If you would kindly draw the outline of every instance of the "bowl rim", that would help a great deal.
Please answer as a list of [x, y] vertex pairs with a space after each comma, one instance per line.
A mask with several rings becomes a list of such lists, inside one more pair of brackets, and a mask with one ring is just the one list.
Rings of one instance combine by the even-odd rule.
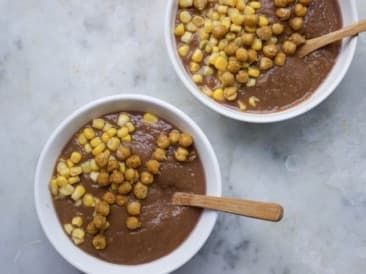
[[[34, 197], [37, 216], [43, 230], [51, 244], [56, 250], [65, 260], [78, 269], [87, 273], [98, 273], [91, 267], [85, 266], [77, 260], [77, 257], [63, 252], [62, 244], [56, 241], [51, 230], [47, 224], [49, 222], [46, 217], [47, 213], [45, 207], [41, 202], [40, 197], [42, 189], [41, 188], [45, 187], [45, 182], [41, 181], [42, 168], [53, 143], [58, 135], [63, 131], [66, 126], [74, 122], [76, 118], [94, 109], [109, 103], [127, 101], [138, 101], [144, 104], [151, 105], [169, 111], [177, 120], [186, 122], [194, 133], [198, 135], [203, 144], [202, 146], [211, 161], [214, 170], [209, 171], [214, 173], [215, 181], [215, 195], [222, 196], [222, 179], [218, 161], [212, 146], [207, 137], [198, 125], [186, 114], [171, 104], [150, 96], [135, 94], [120, 94], [100, 98], [92, 101], [78, 108], [68, 116], [54, 129], [43, 147], [38, 159], [34, 179]], [[118, 267], [118, 271], [104, 272], [108, 273], [137, 273], [145, 273], [147, 268], [158, 263], [177, 251], [181, 245], [191, 238], [193, 232], [199, 225], [200, 220], [204, 217], [205, 222], [200, 226], [205, 226], [205, 233], [200, 240], [190, 249], [190, 253], [185, 255], [180, 261], [170, 261], [164, 262], [166, 266], [162, 273], [170, 273], [183, 265], [191, 259], [204, 245], [211, 234], [216, 223], [218, 214], [212, 211], [204, 210], [201, 215], [199, 220], [193, 231], [189, 235], [178, 247], [168, 254], [151, 262], [137, 265], [126, 265], [110, 263], [92, 256], [72, 244], [74, 252], [80, 251], [87, 257], [92, 258], [95, 263], [109, 265], [113, 266], [115, 271]], [[206, 164], [203, 162], [204, 170]], [[64, 233], [63, 228], [60, 232]], [[60, 228], [63, 225], [59, 224]]]
[[[327, 76], [319, 86], [312, 94], [312, 95], [301, 102], [281, 111], [266, 113], [251, 113], [241, 112], [233, 108], [228, 107], [215, 101], [202, 93], [192, 81], [187, 77], [188, 73], [181, 67], [180, 60], [176, 52], [174, 37], [172, 30], [172, 16], [175, 11], [175, 4], [178, 0], [168, 0], [165, 16], [164, 27], [164, 35], [167, 52], [170, 60], [176, 73], [184, 85], [197, 100], [212, 110], [226, 117], [239, 121], [253, 123], [270, 123], [279, 122], [294, 118], [303, 114], [309, 111], [317, 106], [329, 97], [333, 93], [345, 76], [354, 58], [357, 46], [358, 36], [352, 38], [346, 46], [343, 40], [341, 51], [337, 57], [336, 62]], [[323, 93], [313, 100], [309, 100], [327, 80], [332, 71], [340, 60], [342, 60], [342, 67], [341, 71], [333, 82], [328, 83], [327, 87]], [[356, 4], [355, 0], [349, 0], [350, 12], [352, 17], [352, 21], [356, 22], [358, 19]], [[340, 5], [341, 13], [342, 15], [342, 10]]]

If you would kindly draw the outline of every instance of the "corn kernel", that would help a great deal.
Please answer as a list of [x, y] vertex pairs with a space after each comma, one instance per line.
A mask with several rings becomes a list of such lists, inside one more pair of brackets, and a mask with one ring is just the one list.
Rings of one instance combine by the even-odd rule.
[[257, 103], [258, 102], [260, 101], [259, 98], [255, 97], [256, 96], [251, 96], [251, 98], [250, 96], [248, 100], [249, 104], [253, 107], [256, 107]]
[[74, 167], [70, 168], [70, 175], [73, 176], [77, 176], [81, 174], [82, 172], [82, 168], [78, 166], [76, 167]]
[[255, 10], [251, 7], [249, 6], [245, 6], [244, 10], [244, 14], [246, 15], [255, 14]]
[[253, 1], [249, 3], [249, 6], [254, 9], [260, 9], [261, 7], [261, 3], [257, 1]]
[[206, 96], [211, 97], [213, 92], [209, 87], [205, 86], [199, 88], [201, 89], [201, 90]]
[[115, 136], [117, 133], [117, 129], [115, 128], [111, 128], [107, 130], [106, 133], [111, 137]]
[[269, 22], [268, 18], [262, 15], [260, 16], [259, 17], [259, 23], [258, 23], [260, 27], [266, 26], [270, 23]]
[[87, 142], [87, 140], [84, 134], [79, 134], [78, 139], [79, 144], [81, 145], [85, 145]]
[[90, 173], [91, 171], [90, 161], [88, 161], [90, 160], [86, 161], [81, 164], [81, 167], [84, 173]]
[[150, 113], [145, 113], [143, 116], [144, 121], [150, 123], [157, 123], [159, 119], [158, 118], [158, 117]]
[[181, 41], [187, 44], [188, 44], [192, 41], [193, 37], [193, 34], [192, 33], [187, 31], [187, 32], [184, 33], [181, 37]]
[[105, 143], [107, 143], [111, 137], [106, 133], [108, 132], [104, 132], [101, 137], [101, 140]]
[[211, 33], [213, 29], [213, 25], [211, 20], [207, 19], [206, 19], [204, 23], [204, 27], [203, 28], [205, 32], [210, 33]]
[[183, 57], [187, 56], [187, 55], [189, 51], [189, 46], [187, 45], [183, 45], [179, 47], [178, 50], [179, 55]]
[[85, 144], [84, 147], [85, 152], [90, 153], [92, 150], [92, 148], [90, 144]]
[[90, 144], [93, 148], [97, 146], [101, 143], [102, 143], [102, 141], [100, 137], [97, 137], [93, 138], [90, 142]]
[[216, 9], [218, 10], [216, 11], [222, 14], [226, 14], [228, 11], [228, 6], [222, 5], [218, 5]]
[[258, 78], [260, 74], [260, 70], [256, 68], [249, 68], [248, 71], [249, 76], [257, 78], [257, 76]]
[[59, 189], [60, 194], [62, 194], [64, 196], [69, 196], [73, 193], [74, 189], [75, 188], [71, 185], [69, 184], [67, 184], [65, 185]]
[[238, 100], [238, 106], [240, 110], [245, 111], [247, 110], [247, 107], [245, 103], [244, 103], [240, 100]]
[[71, 235], [71, 234], [74, 229], [74, 227], [70, 224], [64, 224], [64, 228], [65, 232], [69, 235]]
[[191, 21], [192, 17], [190, 13], [188, 11], [184, 10], [181, 13], [180, 11], [179, 18], [182, 23], [187, 23]]
[[58, 193], [58, 186], [57, 181], [56, 179], [52, 179], [50, 183], [50, 188], [51, 192], [53, 195], [57, 195]]
[[80, 182], [80, 177], [78, 176], [73, 176], [75, 177], [71, 177], [68, 179], [68, 183], [70, 184], [74, 184]]
[[99, 172], [92, 171], [94, 172], [91, 172], [89, 176], [92, 181], [95, 182], [96, 182], [99, 175]]
[[70, 160], [74, 163], [76, 164], [79, 163], [82, 158], [82, 157], [81, 153], [77, 152], [72, 152], [71, 157], [70, 155]]
[[103, 128], [103, 130], [104, 132], [113, 127], [110, 123], [106, 122], [105, 123], [105, 124]]
[[85, 233], [82, 229], [78, 228], [75, 228], [72, 232], [72, 239], [75, 244], [78, 245], [84, 242], [85, 234]]
[[107, 146], [103, 143], [100, 144], [92, 150], [92, 154], [95, 156], [104, 151], [106, 147]]
[[84, 195], [83, 198], [83, 204], [88, 207], [94, 207], [95, 205], [95, 201], [93, 195], [92, 195], [88, 193]]
[[129, 131], [127, 127], [124, 127], [120, 128], [117, 132], [117, 136], [120, 138], [122, 138], [128, 135], [129, 133]]
[[192, 32], [196, 32], [197, 30], [197, 26], [192, 22], [190, 22], [186, 24], [186, 30]]
[[128, 129], [129, 133], [131, 133], [135, 131], [135, 127], [132, 122], [128, 122], [127, 124], [126, 122], [126, 126]]
[[117, 191], [119, 186], [118, 184], [114, 183], [111, 184], [111, 188], [113, 191]]
[[209, 35], [205, 30], [201, 29], [198, 31], [199, 36], [201, 41], [206, 40], [209, 38]]
[[192, 20], [193, 23], [198, 27], [199, 27], [203, 26], [205, 21], [203, 17], [199, 16], [194, 16]]
[[123, 162], [121, 163], [120, 164], [120, 172], [125, 173], [126, 169], [126, 166], [124, 162]]
[[96, 162], [95, 159], [91, 159], [90, 161], [90, 165], [91, 171], [99, 171], [99, 167]]
[[78, 200], [85, 194], [86, 190], [84, 186], [82, 185], [78, 185], [74, 190], [71, 196], [72, 199], [76, 201], [77, 200]]
[[248, 87], [252, 87], [256, 86], [256, 79], [252, 78], [250, 78], [247, 83], [246, 86]]
[[185, 31], [184, 24], [178, 24], [175, 29], [175, 35], [177, 36], [181, 36], [183, 35]]
[[199, 63], [201, 62], [203, 58], [203, 54], [201, 50], [200, 49], [196, 49], [193, 54], [192, 57], [192, 61]]
[[57, 165], [57, 171], [60, 175], [68, 177], [66, 176], [69, 176], [69, 169], [64, 161], [60, 161]]
[[70, 168], [74, 166], [74, 164], [69, 158], [66, 162], [67, 167]]
[[242, 25], [242, 24], [244, 20], [244, 16], [242, 14], [236, 13], [232, 15], [231, 14], [231, 19], [234, 24], [238, 25]]
[[226, 70], [227, 64], [227, 60], [226, 58], [222, 56], [218, 56], [216, 60], [215, 59], [215, 64], [214, 64], [216, 68], [217, 69], [221, 71], [222, 71]]
[[130, 121], [130, 118], [128, 114], [126, 113], [121, 113], [118, 118], [117, 122], [118, 126], [122, 127], [123, 126], [129, 121]]
[[80, 227], [82, 226], [83, 222], [83, 220], [81, 216], [76, 216], [74, 217], [73, 217], [71, 222], [73, 226]]
[[126, 136], [121, 139], [122, 141], [127, 143], [131, 142], [132, 138], [131, 135], [128, 135]]
[[197, 84], [200, 83], [202, 83], [203, 79], [202, 75], [198, 74], [194, 74], [192, 77], [193, 82]]
[[215, 90], [214, 91], [212, 95], [212, 96], [214, 99], [215, 100], [221, 102], [223, 102], [225, 100], [224, 95], [224, 90], [221, 88], [219, 88]]
[[83, 132], [84, 136], [89, 140], [93, 139], [95, 137], [95, 133], [93, 129], [88, 127], [84, 129]]
[[120, 144], [120, 140], [118, 138], [114, 137], [112, 137], [107, 143], [107, 147], [112, 151], [116, 151], [118, 148]]
[[194, 62], [190, 62], [190, 71], [193, 73], [197, 72], [200, 68], [200, 65]]
[[231, 25], [231, 19], [228, 17], [224, 17], [226, 18], [222, 18], [220, 21], [223, 26], [227, 29], [229, 29]]
[[262, 49], [263, 45], [262, 40], [258, 39], [260, 38], [255, 38], [253, 43], [252, 45], [252, 49], [257, 50], [255, 51], [260, 51]]
[[179, 0], [179, 7], [184, 8], [192, 7], [193, 4], [193, 0]]
[[64, 176], [59, 176], [56, 178], [56, 182], [59, 187], [63, 187], [63, 186], [67, 185], [68, 181]]
[[242, 29], [242, 27], [238, 25], [234, 24], [232, 24], [230, 28], [230, 31], [233, 32], [237, 33], [241, 31]]
[[92, 123], [92, 127], [96, 129], [102, 130], [104, 127], [105, 121], [103, 119], [99, 118], [97, 119], [93, 119]]

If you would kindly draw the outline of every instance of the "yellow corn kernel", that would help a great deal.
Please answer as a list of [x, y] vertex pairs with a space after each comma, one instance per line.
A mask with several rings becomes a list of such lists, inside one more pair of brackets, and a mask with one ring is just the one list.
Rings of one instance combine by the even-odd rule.
[[213, 75], [214, 72], [212, 68], [208, 66], [204, 66], [202, 72], [204, 73], [202, 74], [206, 76], [210, 75]]
[[96, 162], [95, 159], [91, 159], [90, 161], [90, 165], [91, 171], [99, 171], [99, 167]]
[[227, 29], [230, 29], [231, 23], [231, 19], [228, 17], [224, 17], [226, 18], [222, 18], [220, 21], [223, 26]]
[[245, 27], [245, 31], [251, 33], [255, 33], [257, 29], [256, 27], [246, 26]]
[[249, 6], [245, 6], [244, 10], [244, 14], [246, 15], [255, 14], [255, 10], [251, 7]]
[[119, 187], [119, 185], [115, 183], [113, 183], [111, 184], [111, 188], [113, 191], [117, 191]]
[[120, 172], [125, 173], [126, 169], [126, 166], [124, 162], [123, 162], [121, 163], [120, 164]]
[[67, 184], [65, 185], [59, 189], [60, 194], [62, 194], [64, 196], [69, 196], [73, 193], [74, 189], [75, 188], [71, 185], [69, 184]]
[[215, 52], [211, 54], [208, 59], [209, 64], [214, 65], [216, 61], [216, 60], [218, 57], [219, 56], [218, 53]]
[[218, 12], [222, 14], [226, 14], [228, 11], [228, 6], [222, 5], [218, 5], [216, 9], [217, 11]]
[[118, 148], [120, 144], [120, 139], [119, 139], [116, 137], [112, 137], [107, 143], [107, 147], [112, 151], [116, 151]]
[[255, 51], [260, 51], [262, 49], [263, 45], [262, 40], [258, 38], [255, 38], [253, 43], [252, 45], [252, 49], [257, 50]]
[[122, 138], [128, 135], [129, 133], [129, 131], [127, 127], [124, 127], [120, 128], [117, 132], [117, 136], [120, 138]]
[[179, 0], [179, 7], [183, 8], [187, 8], [192, 7], [193, 3], [193, 0]]
[[129, 133], [131, 133], [135, 131], [135, 127], [132, 122], [128, 122], [127, 124], [126, 122], [126, 126], [128, 129]]
[[82, 158], [82, 157], [81, 153], [77, 152], [72, 152], [71, 157], [70, 155], [70, 160], [74, 163], [76, 164], [79, 163]]
[[176, 36], [181, 36], [183, 35], [185, 31], [184, 24], [178, 24], [175, 29], [175, 32], [174, 32]]
[[200, 89], [206, 96], [211, 97], [213, 92], [209, 87], [205, 86], [201, 87], [200, 88]]
[[181, 36], [181, 41], [184, 43], [188, 44], [192, 41], [193, 37], [193, 34], [191, 32], [187, 31]]
[[251, 98], [250, 96], [248, 100], [249, 104], [253, 107], [256, 107], [257, 103], [258, 102], [260, 101], [259, 98], [255, 97], [256, 96], [251, 96]]
[[158, 117], [153, 114], [149, 113], [145, 113], [143, 116], [143, 120], [146, 122], [151, 123], [155, 123], [159, 121]]
[[186, 29], [191, 32], [196, 32], [197, 30], [197, 26], [192, 22], [188, 22], [190, 23], [186, 24]]
[[84, 195], [83, 198], [83, 204], [88, 207], [94, 207], [95, 205], [95, 201], [93, 195], [92, 195], [88, 193]]
[[78, 200], [85, 194], [86, 190], [84, 186], [82, 185], [78, 185], [74, 190], [71, 196], [72, 199], [76, 201], [77, 200]]
[[88, 127], [84, 129], [83, 132], [84, 136], [89, 140], [93, 139], [95, 137], [95, 133], [93, 129]]
[[95, 182], [96, 182], [99, 175], [99, 172], [92, 171], [94, 172], [91, 172], [89, 176], [92, 181]]
[[198, 74], [194, 74], [192, 77], [193, 82], [197, 84], [200, 83], [202, 83], [203, 79], [202, 75]]
[[260, 16], [259, 17], [259, 23], [258, 23], [260, 27], [266, 26], [269, 25], [269, 21], [268, 18], [262, 15]]
[[104, 151], [106, 147], [107, 146], [103, 143], [100, 144], [92, 150], [92, 154], [95, 156]]
[[58, 193], [58, 186], [57, 181], [56, 179], [52, 179], [50, 183], [50, 188], [51, 192], [53, 195], [57, 195]]
[[80, 227], [82, 226], [83, 222], [83, 220], [81, 216], [76, 216], [74, 217], [73, 217], [71, 222], [73, 226]]
[[102, 141], [100, 137], [97, 137], [93, 138], [90, 142], [90, 144], [93, 148], [97, 146], [101, 143], [102, 143]]
[[238, 25], [234, 24], [232, 24], [230, 28], [230, 31], [235, 33], [239, 33], [242, 29], [242, 27]]
[[190, 13], [186, 10], [183, 10], [181, 13], [180, 11], [179, 18], [182, 23], [187, 23], [191, 21], [192, 17]]
[[105, 124], [103, 128], [103, 130], [104, 132], [113, 127], [110, 123], [106, 122], [105, 123]]
[[70, 184], [74, 184], [80, 182], [80, 177], [78, 176], [73, 176], [75, 177], [71, 177], [68, 179], [68, 183]]
[[84, 134], [79, 134], [78, 139], [78, 143], [81, 145], [85, 145], [87, 142], [87, 140]]
[[218, 56], [216, 60], [215, 59], [215, 64], [214, 64], [216, 68], [217, 69], [221, 71], [227, 70], [226, 69], [227, 65], [228, 61], [227, 63], [227, 58], [226, 58], [223, 56]]
[[243, 111], [246, 111], [247, 109], [247, 107], [245, 103], [244, 103], [240, 100], [237, 101], [239, 109]]
[[194, 26], [200, 27], [204, 25], [204, 18], [200, 16], [197, 16], [197, 15], [193, 17], [192, 22], [196, 25]]
[[192, 61], [199, 63], [201, 62], [203, 58], [203, 54], [201, 50], [200, 49], [196, 49], [193, 54], [192, 57]]
[[105, 132], [111, 137], [112, 137], [116, 135], [117, 131], [117, 129], [112, 127], [112, 128], [109, 129]]
[[104, 127], [105, 123], [104, 119], [98, 118], [97, 119], [93, 119], [92, 123], [92, 127], [96, 129], [102, 130]]
[[121, 139], [123, 142], [130, 143], [132, 139], [131, 136], [132, 135], [128, 135], [126, 136]]
[[84, 242], [85, 234], [85, 232], [81, 229], [79, 228], [75, 228], [72, 232], [72, 234], [71, 234], [73, 242], [77, 245], [78, 245]]
[[190, 71], [193, 73], [197, 72], [200, 68], [200, 65], [194, 62], [190, 62]]
[[84, 162], [81, 164], [81, 167], [84, 173], [89, 173], [93, 170], [91, 170], [90, 162], [89, 160]]
[[261, 3], [257, 1], [253, 1], [249, 3], [249, 6], [254, 9], [260, 9], [261, 7]]
[[77, 176], [81, 174], [82, 172], [82, 168], [78, 166], [77, 166], [70, 168], [70, 176]]
[[67, 161], [66, 159], [66, 164], [68, 168], [70, 168], [74, 166], [74, 164], [69, 158]]
[[212, 95], [213, 99], [217, 101], [221, 102], [225, 100], [224, 95], [224, 90], [221, 88], [219, 88], [215, 90], [214, 91]]
[[243, 15], [238, 13], [233, 13], [235, 14], [231, 15], [231, 19], [233, 23], [233, 24], [238, 25], [242, 25], [243, 21], [244, 21], [244, 17]]
[[252, 67], [248, 69], [248, 72], [249, 76], [257, 78], [257, 76], [258, 78], [260, 74], [260, 70], [258, 68], [254, 68]]
[[105, 143], [107, 143], [111, 137], [109, 136], [107, 132], [104, 132], [101, 137], [101, 140]]
[[85, 152], [90, 153], [92, 152], [92, 148], [90, 144], [86, 144], [85, 146], [84, 144], [84, 148]]
[[206, 19], [204, 23], [204, 27], [203, 28], [205, 32], [210, 33], [211, 33], [213, 29], [213, 25], [211, 20], [207, 19]]
[[252, 87], [256, 86], [256, 79], [252, 78], [250, 78], [247, 83], [246, 86], [248, 87]]
[[209, 38], [209, 34], [203, 29], [200, 29], [198, 32], [199, 36], [201, 41], [206, 40]]
[[178, 50], [179, 55], [183, 57], [187, 56], [187, 55], [189, 51], [189, 46], [187, 45], [183, 45], [179, 47]]
[[57, 176], [56, 181], [57, 185], [60, 187], [62, 187], [68, 184], [68, 182], [67, 178], [66, 178], [63, 176]]
[[244, 4], [246, 4], [246, 0], [238, 0], [236, 4], [236, 8], [240, 11], [244, 11], [246, 5]]
[[64, 224], [64, 228], [65, 232], [69, 235], [71, 235], [71, 234], [74, 229], [74, 227], [70, 224]]
[[128, 114], [126, 113], [120, 113], [117, 121], [118, 126], [122, 127], [123, 126], [129, 121], [130, 121], [130, 118]]

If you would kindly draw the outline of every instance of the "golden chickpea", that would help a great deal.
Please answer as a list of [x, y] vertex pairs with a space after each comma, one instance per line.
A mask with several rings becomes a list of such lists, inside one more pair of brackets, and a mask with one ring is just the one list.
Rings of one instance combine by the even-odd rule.
[[95, 225], [94, 222], [90, 222], [90, 224], [89, 222], [86, 228], [86, 232], [91, 235], [95, 235], [98, 231], [98, 230]]
[[285, 21], [289, 19], [291, 15], [291, 9], [287, 8], [279, 8], [276, 10], [276, 14], [279, 19], [283, 21]]
[[159, 161], [163, 161], [167, 159], [166, 155], [166, 151], [165, 150], [160, 148], [156, 148], [152, 155], [155, 160]]
[[129, 147], [123, 146], [122, 145], [117, 149], [116, 156], [119, 160], [124, 160], [131, 156], [131, 151]]
[[270, 26], [264, 26], [256, 30], [257, 35], [261, 40], [266, 41], [270, 40], [272, 36], [272, 30]]
[[236, 51], [238, 48], [238, 46], [233, 42], [229, 43], [225, 48], [225, 53], [229, 56], [230, 56], [234, 55]]
[[303, 5], [299, 3], [295, 5], [294, 11], [296, 16], [303, 17], [307, 14], [307, 7], [306, 7]]
[[291, 27], [294, 31], [298, 31], [303, 28], [304, 21], [302, 17], [295, 17], [293, 18], [289, 21], [290, 28]]
[[135, 216], [140, 214], [141, 210], [141, 203], [138, 201], [132, 201], [134, 202], [130, 202], [127, 206], [127, 211], [130, 215], [134, 215]]
[[274, 0], [274, 3], [275, 7], [282, 7], [282, 8], [287, 6], [288, 5], [288, 1], [286, 0]]
[[161, 163], [156, 160], [152, 159], [146, 162], [146, 167], [149, 172], [156, 175], [157, 174], [159, 173], [160, 164]]
[[253, 43], [255, 39], [255, 35], [252, 33], [244, 33], [241, 38], [242, 38], [242, 43], [247, 46], [251, 46]]
[[178, 130], [174, 129], [169, 133], [169, 139], [171, 144], [174, 145], [178, 143], [180, 135], [180, 132]]
[[248, 52], [248, 62], [251, 63], [256, 62], [258, 57], [257, 56], [257, 52], [255, 50], [251, 49], [249, 49]]
[[121, 184], [124, 180], [124, 176], [121, 172], [117, 170], [113, 170], [113, 171], [109, 178], [110, 182], [116, 184]]
[[238, 48], [236, 52], [236, 56], [237, 60], [242, 62], [246, 62], [248, 58], [248, 53], [246, 49], [244, 48]]
[[126, 163], [127, 166], [131, 168], [139, 168], [137, 167], [141, 166], [141, 160], [139, 156], [137, 155], [131, 155], [131, 156], [127, 158]]
[[236, 76], [236, 79], [238, 82], [243, 84], [248, 82], [249, 78], [248, 72], [244, 70], [241, 70], [241, 72], [240, 70]]
[[205, 0], [193, 0], [193, 4], [196, 9], [201, 10], [205, 9], [207, 5], [207, 2], [209, 1]]
[[239, 71], [241, 67], [239, 63], [236, 59], [232, 59], [234, 60], [229, 60], [227, 67], [227, 70], [230, 72], [235, 73]]
[[117, 160], [113, 159], [109, 159], [107, 166], [107, 171], [110, 172], [120, 168], [119, 162]]
[[180, 162], [182, 162], [186, 161], [189, 153], [187, 149], [180, 147], [179, 147], [175, 150], [174, 155], [176, 160]]
[[103, 196], [103, 200], [107, 202], [107, 203], [111, 205], [115, 203], [116, 199], [115, 194], [109, 191], [107, 192], [105, 192]]
[[215, 38], [220, 39], [224, 37], [227, 31], [226, 27], [225, 26], [221, 24], [218, 24], [214, 26], [213, 29], [212, 33]]
[[95, 249], [100, 250], [105, 249], [107, 245], [106, 237], [103, 235], [99, 235], [101, 234], [97, 235], [93, 238], [92, 243]]
[[139, 175], [138, 171], [132, 168], [128, 168], [125, 172], [124, 176], [127, 181], [134, 182], [138, 180], [139, 176]]
[[276, 35], [280, 35], [284, 32], [284, 28], [283, 24], [279, 23], [274, 23], [272, 26], [272, 32]]
[[97, 215], [93, 217], [93, 221], [92, 222], [94, 225], [96, 229], [103, 229], [105, 226], [107, 222], [107, 220], [105, 216], [99, 215]]
[[274, 60], [275, 65], [280, 66], [281, 66], [285, 65], [286, 61], [286, 57], [287, 58], [285, 54], [283, 52], [279, 52], [276, 56]]
[[273, 58], [277, 55], [278, 49], [277, 51], [277, 46], [273, 44], [268, 44], [270, 45], [265, 45], [263, 48], [263, 53], [266, 57]]
[[284, 53], [290, 55], [294, 55], [296, 51], [297, 47], [295, 43], [291, 41], [285, 40], [287, 41], [284, 41], [282, 45], [282, 49]]
[[96, 213], [100, 214], [104, 216], [108, 216], [110, 212], [110, 207], [108, 203], [104, 201], [101, 201], [96, 204], [95, 209]]
[[270, 58], [266, 57], [262, 57], [260, 60], [259, 68], [263, 71], [268, 70], [273, 67], [273, 62]]
[[257, 25], [259, 21], [259, 16], [256, 14], [246, 14], [244, 17], [244, 25], [251, 27], [253, 27], [257, 26]]
[[237, 88], [238, 87], [233, 86], [232, 87], [228, 87], [224, 89], [224, 98], [228, 101], [232, 101], [236, 100], [238, 95]]
[[298, 2], [303, 5], [308, 6], [311, 4], [312, 0], [299, 0]]
[[169, 147], [170, 145], [170, 140], [168, 136], [164, 134], [161, 134], [158, 138], [156, 144], [157, 142], [158, 147], [163, 148], [161, 149], [165, 149]]
[[193, 139], [191, 135], [187, 133], [182, 133], [180, 136], [179, 141], [179, 145], [183, 147], [188, 147], [192, 145], [193, 143]]
[[97, 179], [97, 183], [101, 186], [106, 186], [110, 185], [109, 176], [109, 174], [107, 172], [103, 171], [99, 173]]
[[147, 171], [143, 171], [141, 174], [141, 179], [140, 179], [142, 183], [147, 185], [152, 184], [154, 180], [154, 176], [149, 172]]
[[116, 204], [120, 206], [123, 206], [127, 203], [128, 199], [126, 196], [122, 195], [116, 195]]
[[299, 46], [305, 43], [306, 41], [305, 37], [298, 33], [293, 33], [289, 38], [289, 40], [293, 42], [298, 46]]
[[141, 227], [141, 223], [138, 218], [134, 217], [128, 217], [126, 221], [126, 225], [129, 230], [135, 230]]
[[123, 194], [127, 194], [132, 190], [132, 186], [131, 183], [127, 182], [125, 182], [121, 184], [118, 188], [118, 193]]
[[108, 164], [109, 156], [110, 158], [110, 153], [107, 149], [106, 151], [100, 153], [95, 157], [95, 161], [98, 166], [100, 167], [104, 167]]
[[148, 191], [148, 187], [140, 182], [139, 182], [135, 184], [133, 191], [134, 194], [137, 199], [145, 199], [147, 197]]
[[234, 84], [235, 80], [233, 74], [230, 72], [227, 71], [225, 72], [219, 77], [221, 81], [224, 86], [229, 86], [233, 84]]

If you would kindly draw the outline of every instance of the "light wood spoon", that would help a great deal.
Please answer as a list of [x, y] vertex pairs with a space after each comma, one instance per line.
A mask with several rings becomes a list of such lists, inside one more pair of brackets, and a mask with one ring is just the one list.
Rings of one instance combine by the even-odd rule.
[[313, 39], [307, 40], [304, 45], [300, 48], [297, 54], [301, 58], [316, 50], [321, 48], [332, 43], [347, 37], [351, 37], [357, 35], [358, 33], [366, 31], [366, 20], [362, 20], [349, 26], [345, 27], [341, 29], [324, 35]]
[[172, 198], [173, 205], [188, 206], [203, 208], [226, 212], [248, 217], [264, 220], [270, 221], [277, 222], [281, 220], [283, 216], [283, 207], [280, 205], [274, 203], [270, 203], [237, 199], [216, 197], [179, 192], [175, 192]]

